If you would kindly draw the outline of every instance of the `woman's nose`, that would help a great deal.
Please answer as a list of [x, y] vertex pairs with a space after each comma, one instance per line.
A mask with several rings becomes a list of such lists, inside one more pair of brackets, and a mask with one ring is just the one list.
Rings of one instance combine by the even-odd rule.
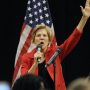
[[42, 34], [40, 38], [43, 39], [44, 37]]

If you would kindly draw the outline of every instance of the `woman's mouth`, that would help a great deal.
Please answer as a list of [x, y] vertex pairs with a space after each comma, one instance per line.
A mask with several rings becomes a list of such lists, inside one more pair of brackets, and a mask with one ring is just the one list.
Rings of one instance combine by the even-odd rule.
[[45, 44], [43, 43], [45, 42], [40, 42], [41, 45]]

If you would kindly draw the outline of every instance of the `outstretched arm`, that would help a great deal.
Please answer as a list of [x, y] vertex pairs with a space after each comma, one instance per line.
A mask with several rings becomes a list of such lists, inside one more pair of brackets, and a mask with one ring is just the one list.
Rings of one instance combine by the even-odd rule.
[[86, 0], [85, 8], [84, 8], [81, 6], [80, 5], [82, 13], [82, 17], [77, 27], [77, 29], [81, 32], [82, 32], [85, 25], [90, 16], [90, 0]]

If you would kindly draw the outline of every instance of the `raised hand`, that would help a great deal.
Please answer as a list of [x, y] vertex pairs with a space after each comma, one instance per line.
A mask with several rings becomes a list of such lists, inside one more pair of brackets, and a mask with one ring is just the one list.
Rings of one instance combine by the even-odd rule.
[[81, 9], [83, 16], [86, 16], [84, 17], [89, 18], [90, 16], [90, 0], [86, 0], [85, 7], [84, 9], [81, 5], [80, 8], [81, 6]]

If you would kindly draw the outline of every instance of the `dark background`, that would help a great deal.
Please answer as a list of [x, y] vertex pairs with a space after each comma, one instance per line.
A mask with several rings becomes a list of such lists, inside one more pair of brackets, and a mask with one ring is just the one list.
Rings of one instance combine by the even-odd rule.
[[[26, 9], [27, 1], [28, 0], [4, 0], [4, 1], [0, 3], [1, 10], [0, 11], [0, 22], [1, 22], [0, 26], [1, 32], [0, 37], [1, 41], [0, 39], [1, 44], [0, 49], [1, 54], [0, 55], [0, 80], [5, 80], [10, 82], [11, 83], [13, 75], [14, 69], [14, 65], [15, 57], [17, 49], [17, 47], [19, 42], [19, 38], [21, 29], [24, 19]], [[80, 9], [80, 5], [84, 6], [85, 0], [49, 0], [49, 5], [52, 17], [55, 30], [56, 36], [57, 41], [58, 45], [62, 43], [71, 33], [75, 27], [76, 27], [78, 23], [81, 18], [82, 14]], [[80, 40], [78, 44], [73, 50], [64, 60], [62, 64], [63, 72], [66, 84], [67, 85], [74, 79], [80, 77], [86, 76], [89, 75], [90, 71], [90, 39], [89, 41], [90, 35], [90, 19], [89, 19], [84, 29], [84, 32], [81, 39]]]

